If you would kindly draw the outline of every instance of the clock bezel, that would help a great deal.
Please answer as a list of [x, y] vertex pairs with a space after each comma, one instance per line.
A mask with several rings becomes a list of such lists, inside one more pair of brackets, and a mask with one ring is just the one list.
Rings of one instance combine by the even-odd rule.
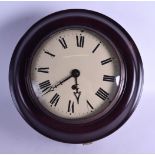
[[[29, 59], [29, 61], [27, 67], [27, 75], [26, 73], [25, 78], [27, 85], [27, 90], [29, 91], [29, 95], [30, 95], [33, 101], [33, 104], [38, 106], [40, 109], [42, 111], [49, 116], [56, 120], [64, 123], [75, 124], [83, 124], [88, 123], [100, 118], [101, 117], [105, 117], [108, 112], [110, 112], [110, 110], [116, 106], [118, 100], [122, 92], [123, 86], [125, 82], [125, 69], [123, 61], [116, 48], [110, 41], [110, 40], [98, 32], [96, 31], [98, 30], [93, 30], [87, 27], [77, 25], [73, 25], [71, 26], [63, 27], [54, 31], [50, 34], [48, 34], [39, 42], [31, 55], [32, 55]], [[117, 92], [114, 97], [111, 103], [110, 101], [108, 106], [103, 110], [93, 115], [94, 116], [89, 116], [85, 118], [71, 119], [67, 119], [62, 117], [56, 116], [58, 115], [53, 114], [46, 109], [40, 102], [37, 97], [33, 89], [31, 79], [31, 70], [32, 62], [37, 51], [44, 42], [45, 41], [49, 39], [47, 38], [56, 33], [66, 30], [66, 29], [70, 29], [74, 30], [81, 29], [85, 31], [90, 31], [90, 33], [95, 33], [93, 34], [98, 36], [96, 37], [104, 38], [106, 41], [116, 54], [119, 60], [120, 74], [120, 79], [119, 84], [117, 90]]]
[[[62, 142], [73, 143], [84, 143], [93, 141], [104, 137], [110, 134], [122, 126], [131, 115], [136, 107], [141, 93], [143, 81], [143, 70], [142, 61], [137, 48], [134, 42], [127, 32], [117, 23], [108, 17], [99, 13], [93, 11], [80, 9], [71, 9], [54, 13], [44, 18], [32, 26], [25, 34], [21, 39], [16, 47], [11, 60], [9, 74], [9, 78], [11, 94], [18, 110], [26, 121], [35, 129], [44, 135], [48, 137]], [[93, 29], [96, 29], [108, 37], [116, 46], [119, 50], [121, 57], [123, 58], [126, 70], [126, 75], [125, 85], [123, 89], [122, 93], [116, 106], [112, 110], [106, 117], [102, 117], [98, 119], [85, 124], [72, 124], [58, 123], [54, 118], [50, 124], [45, 115], [34, 106], [29, 103], [33, 102], [29, 96], [26, 84], [24, 78], [26, 74], [27, 62], [30, 60], [28, 56], [32, 48], [34, 49], [36, 42], [39, 42], [41, 37], [44, 33], [53, 29], [67, 25], [66, 20], [71, 26], [74, 22], [74, 26], [78, 24], [87, 26]]]

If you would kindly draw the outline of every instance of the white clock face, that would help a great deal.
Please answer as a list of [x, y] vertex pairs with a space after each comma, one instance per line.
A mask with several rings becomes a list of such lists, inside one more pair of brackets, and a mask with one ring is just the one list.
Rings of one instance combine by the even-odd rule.
[[31, 66], [31, 77], [32, 87], [41, 105], [45, 108], [51, 113], [63, 118], [70, 119], [86, 118], [95, 115], [109, 107], [118, 92], [120, 84], [120, 78], [121, 72], [120, 61], [116, 52], [109, 43], [108, 41], [102, 38], [95, 33], [89, 30], [73, 29], [66, 29], [58, 32], [48, 37], [40, 46], [37, 50], [33, 58]]

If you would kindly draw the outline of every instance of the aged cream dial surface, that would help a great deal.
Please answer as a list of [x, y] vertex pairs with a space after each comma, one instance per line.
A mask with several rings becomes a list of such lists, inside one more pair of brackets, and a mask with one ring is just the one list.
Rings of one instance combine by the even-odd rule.
[[89, 30], [83, 29], [73, 28], [71, 29], [67, 29], [61, 30], [51, 35], [41, 43], [36, 52], [33, 58], [31, 66], [31, 81], [33, 90], [38, 99], [39, 103], [47, 110], [51, 113], [59, 117], [70, 119], [74, 119], [85, 118], [96, 115], [98, 113], [109, 107], [116, 96], [119, 88], [121, 71], [120, 62], [119, 58], [115, 50], [107, 40], [95, 33]]

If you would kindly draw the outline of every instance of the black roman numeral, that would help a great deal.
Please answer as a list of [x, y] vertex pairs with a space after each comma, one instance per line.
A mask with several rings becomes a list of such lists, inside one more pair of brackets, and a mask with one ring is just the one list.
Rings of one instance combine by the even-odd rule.
[[68, 112], [69, 112], [71, 113], [69, 114], [74, 113], [74, 102], [71, 102], [71, 100], [69, 100], [68, 107]]
[[64, 38], [60, 37], [59, 41], [63, 48], [66, 49], [67, 47], [67, 46], [66, 42]]
[[96, 95], [102, 99], [102, 100], [106, 100], [108, 98], [109, 94], [110, 93], [108, 93], [104, 90], [101, 88], [100, 87], [96, 93]]
[[112, 62], [112, 58], [107, 58], [109, 59], [106, 59], [102, 61], [101, 60], [101, 65], [104, 65], [110, 62]]
[[114, 82], [115, 80], [115, 76], [104, 75], [103, 77], [103, 81]]
[[93, 49], [92, 53], [94, 53], [100, 45], [100, 44], [101, 43], [97, 44], [97, 46]]
[[55, 57], [55, 55], [44, 49], [43, 48], [44, 53], [45, 53], [51, 56], [51, 57]]
[[51, 84], [49, 80], [47, 80], [41, 83], [39, 83], [39, 86], [42, 91], [43, 92], [50, 88], [51, 86]]
[[91, 109], [92, 111], [94, 108], [87, 99], [87, 104]]
[[50, 101], [52, 107], [53, 104], [56, 108], [56, 106], [57, 104], [60, 98], [60, 97], [61, 96], [56, 93]]
[[43, 68], [38, 68], [37, 71], [40, 72], [45, 73], [49, 73], [49, 67], [45, 67]]
[[84, 45], [84, 38], [85, 40], [84, 35], [83, 37], [80, 33], [80, 36], [76, 36], [76, 39], [77, 47], [82, 47], [83, 49]]

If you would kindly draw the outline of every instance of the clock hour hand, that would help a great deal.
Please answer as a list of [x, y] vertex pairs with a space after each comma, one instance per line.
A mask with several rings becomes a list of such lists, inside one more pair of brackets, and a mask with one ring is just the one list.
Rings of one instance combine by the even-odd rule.
[[74, 92], [73, 92], [77, 100], [78, 105], [79, 103], [79, 99], [81, 94], [81, 90], [80, 92], [78, 86], [79, 85], [77, 81], [77, 77], [74, 77], [75, 81], [75, 85], [72, 86], [72, 89], [76, 91]]
[[81, 93], [81, 91], [77, 92], [73, 92], [77, 100], [78, 105], [79, 104], [79, 100]]

